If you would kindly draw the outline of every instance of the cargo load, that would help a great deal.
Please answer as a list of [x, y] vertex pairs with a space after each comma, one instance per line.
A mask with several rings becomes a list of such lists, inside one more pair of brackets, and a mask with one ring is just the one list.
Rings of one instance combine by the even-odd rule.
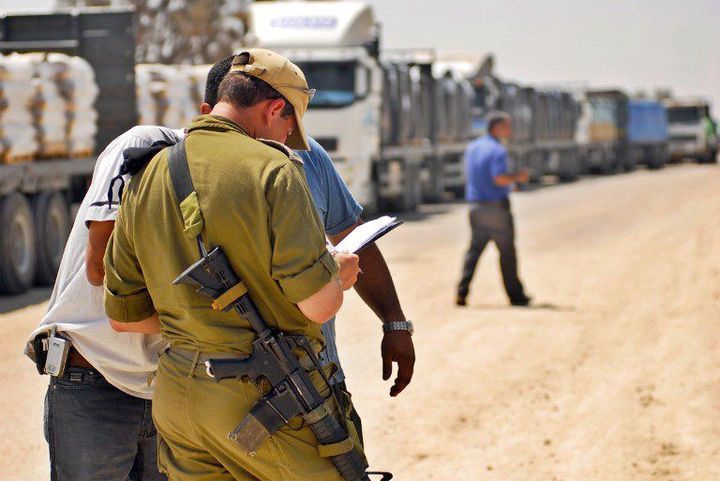
[[0, 88], [2, 92], [0, 116], [0, 126], [2, 162], [7, 163], [13, 163], [31, 159], [37, 155], [39, 148], [32, 110], [32, 106], [36, 99], [36, 93], [34, 88], [30, 87], [34, 72], [32, 59], [25, 55], [12, 54], [0, 57]]
[[97, 113], [93, 106], [99, 93], [92, 68], [84, 59], [57, 53], [32, 53], [28, 54], [13, 54], [0, 57], [0, 83], [2, 91], [2, 110], [0, 114], [0, 131], [2, 135], [2, 158], [7, 163], [40, 158], [75, 157], [90, 156], [95, 148], [95, 136], [97, 132]]

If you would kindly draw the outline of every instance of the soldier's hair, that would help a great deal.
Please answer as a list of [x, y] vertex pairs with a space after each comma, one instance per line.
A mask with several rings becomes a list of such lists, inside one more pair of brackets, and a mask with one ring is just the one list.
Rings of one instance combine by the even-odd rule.
[[204, 102], [213, 107], [218, 101], [218, 90], [221, 82], [225, 76], [226, 76], [230, 69], [234, 56], [230, 54], [230, 56], [225, 57], [213, 65], [207, 76], [204, 97]]
[[254, 77], [241, 72], [232, 72], [227, 74], [220, 84], [217, 96], [218, 101], [226, 100], [240, 108], [248, 108], [268, 99], [284, 99], [285, 105], [281, 113], [281, 117], [286, 117], [294, 114], [294, 109], [292, 105], [285, 97], [263, 80]]
[[485, 118], [487, 125], [487, 132], [492, 133], [493, 129], [498, 125], [504, 122], [509, 122], [513, 119], [509, 114], [503, 111], [497, 110], [493, 110], [488, 113]]

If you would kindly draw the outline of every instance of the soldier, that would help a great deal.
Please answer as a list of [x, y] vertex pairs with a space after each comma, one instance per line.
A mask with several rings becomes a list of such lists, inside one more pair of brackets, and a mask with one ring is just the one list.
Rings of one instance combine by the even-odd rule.
[[[319, 325], [334, 315], [342, 302], [342, 290], [352, 287], [358, 273], [357, 257], [338, 275], [338, 265], [326, 248], [322, 229], [303, 175], [299, 158], [279, 144], [270, 146], [254, 139], [267, 138], [304, 150], [309, 149], [301, 121], [311, 95], [301, 70], [277, 53], [254, 48], [237, 56], [232, 69], [220, 85], [217, 103], [209, 114], [200, 116], [189, 126], [185, 144], [190, 172], [198, 198], [194, 208], [201, 222], [185, 227], [169, 177], [166, 150], [157, 155], [127, 188], [105, 258], [105, 307], [112, 326], [118, 331], [142, 333], [161, 332], [171, 346], [160, 359], [152, 414], [159, 432], [158, 465], [174, 481], [205, 479], [268, 480], [291, 479], [342, 480], [332, 463], [318, 454], [317, 441], [308, 427], [283, 428], [266, 441], [253, 457], [243, 452], [226, 436], [258, 400], [261, 394], [248, 382], [215, 383], [206, 373], [203, 360], [215, 357], [247, 357], [252, 351], [253, 332], [233, 314], [212, 310], [209, 301], [191, 288], [171, 285], [175, 277], [198, 258], [194, 235], [199, 232], [210, 246], [222, 246], [266, 322], [284, 332], [306, 336], [317, 351], [324, 344]], [[351, 421], [343, 420], [357, 449], [362, 449]], [[330, 410], [339, 417], [337, 406], [329, 405]], [[186, 237], [185, 230], [197, 231]]]

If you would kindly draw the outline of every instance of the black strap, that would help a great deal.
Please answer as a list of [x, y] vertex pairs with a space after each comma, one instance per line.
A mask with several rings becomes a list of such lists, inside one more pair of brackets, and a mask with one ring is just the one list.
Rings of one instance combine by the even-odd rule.
[[[168, 166], [169, 172], [177, 200], [179, 206], [194, 190], [189, 168], [184, 138], [177, 143], [171, 146], [168, 153]], [[203, 242], [201, 233], [196, 238], [199, 252], [202, 258], [207, 254], [207, 250]]]
[[[114, 177], [111, 180], [107, 195], [108, 199], [107, 202], [97, 203], [92, 205], [107, 205], [109, 209], [114, 205], [119, 205], [121, 201], [125, 185], [124, 175], [134, 176], [147, 165], [154, 156], [163, 149], [167, 147], [175, 144], [175, 140], [171, 138], [162, 130], [160, 130], [165, 140], [156, 141], [149, 146], [145, 147], [129, 147], [123, 151], [123, 161], [120, 166], [118, 174]], [[114, 190], [116, 184], [119, 184], [118, 193], [118, 200], [114, 201]]]
[[194, 188], [190, 174], [185, 145], [185, 140], [183, 139], [169, 148], [168, 159], [168, 168], [171, 179], [178, 203], [179, 204], [193, 192]]

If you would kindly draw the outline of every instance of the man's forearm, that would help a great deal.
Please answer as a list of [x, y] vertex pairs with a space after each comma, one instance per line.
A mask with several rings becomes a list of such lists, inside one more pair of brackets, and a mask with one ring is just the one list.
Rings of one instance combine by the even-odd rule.
[[372, 244], [362, 251], [359, 255], [359, 261], [360, 267], [364, 273], [359, 276], [354, 288], [358, 294], [363, 300], [383, 322], [400, 321], [406, 320], [400, 304], [390, 272], [382, 254], [376, 245]]
[[150, 317], [137, 322], [122, 322], [111, 319], [109, 319], [112, 328], [117, 332], [123, 332], [147, 334], [157, 334], [161, 332], [159, 318], [157, 313], [155, 313]]

